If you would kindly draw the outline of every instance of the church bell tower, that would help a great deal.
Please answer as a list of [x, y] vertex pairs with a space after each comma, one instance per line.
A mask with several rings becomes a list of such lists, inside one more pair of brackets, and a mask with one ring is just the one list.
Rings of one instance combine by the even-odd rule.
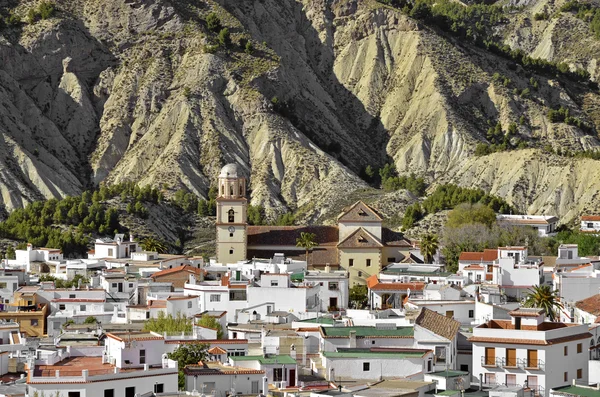
[[238, 171], [237, 164], [227, 164], [222, 169], [218, 178], [218, 195], [216, 201], [216, 214], [217, 262], [222, 264], [235, 263], [242, 260], [246, 260], [247, 248], [247, 201], [245, 197], [246, 185], [246, 180]]

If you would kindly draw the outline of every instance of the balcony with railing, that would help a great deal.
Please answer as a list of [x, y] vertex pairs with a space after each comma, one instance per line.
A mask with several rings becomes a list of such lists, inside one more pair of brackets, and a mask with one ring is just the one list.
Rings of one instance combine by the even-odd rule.
[[545, 364], [543, 360], [537, 359], [518, 359], [521, 361], [521, 365], [519, 365], [520, 368], [528, 370], [538, 370], [543, 371], [545, 368]]
[[500, 365], [502, 368], [511, 369], [515, 369], [519, 368], [519, 366], [518, 359], [514, 358], [501, 358], [500, 361]]
[[501, 367], [502, 365], [502, 360], [501, 358], [486, 356], [482, 356], [481, 359], [481, 365], [484, 367], [492, 368], [497, 367]]

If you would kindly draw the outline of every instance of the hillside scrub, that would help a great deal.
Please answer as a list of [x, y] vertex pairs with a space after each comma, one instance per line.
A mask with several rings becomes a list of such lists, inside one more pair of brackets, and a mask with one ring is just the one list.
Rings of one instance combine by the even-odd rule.
[[416, 222], [424, 217], [428, 214], [436, 213], [447, 209], [451, 209], [462, 203], [468, 203], [472, 204], [479, 203], [491, 208], [495, 213], [507, 213], [514, 210], [506, 201], [499, 197], [487, 194], [482, 189], [474, 189], [464, 188], [451, 184], [439, 185], [434, 192], [421, 203], [416, 203], [407, 207], [403, 219], [402, 224], [404, 229], [409, 229]]

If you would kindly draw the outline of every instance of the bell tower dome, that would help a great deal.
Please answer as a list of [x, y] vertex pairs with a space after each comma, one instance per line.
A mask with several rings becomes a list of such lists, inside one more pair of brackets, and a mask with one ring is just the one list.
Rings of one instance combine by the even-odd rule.
[[246, 188], [246, 180], [238, 169], [237, 164], [227, 164], [222, 168], [218, 178], [218, 193], [216, 201], [216, 216], [217, 261], [222, 264], [235, 263], [246, 259], [247, 247], [247, 201], [245, 196]]

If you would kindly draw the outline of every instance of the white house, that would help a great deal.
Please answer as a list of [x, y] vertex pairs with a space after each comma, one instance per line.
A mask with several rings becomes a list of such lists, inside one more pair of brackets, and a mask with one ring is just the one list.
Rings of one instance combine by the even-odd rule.
[[185, 390], [189, 392], [196, 393], [203, 395], [217, 395], [222, 392], [228, 392], [232, 395], [240, 394], [245, 395], [261, 395], [266, 388], [262, 381], [265, 376], [265, 370], [225, 365], [219, 362], [200, 362], [199, 364], [186, 366], [184, 370], [185, 378]]
[[89, 356], [89, 349], [85, 356], [76, 354], [77, 349], [70, 349], [66, 356], [58, 357], [60, 361], [43, 364], [36, 364], [32, 355], [28, 368], [27, 386], [31, 395], [60, 395], [72, 397], [133, 397], [150, 393], [176, 392], [177, 388], [178, 374], [177, 362], [168, 359], [162, 349], [158, 349], [155, 343], [160, 337], [150, 333], [114, 334], [108, 333], [105, 353], [101, 356]]
[[594, 215], [587, 215], [581, 217], [580, 231], [584, 233], [590, 233], [595, 234], [600, 233], [600, 216]]
[[414, 329], [415, 348], [421, 348], [428, 349], [434, 352], [434, 371], [457, 369], [457, 345], [458, 333], [460, 326], [460, 322], [427, 309], [423, 308], [418, 316], [415, 320]]
[[554, 273], [553, 278], [553, 287], [558, 293], [564, 303], [571, 304], [575, 302], [583, 300], [593, 295], [599, 291], [600, 287], [600, 271], [596, 270], [591, 264], [587, 264]]
[[263, 371], [269, 383], [273, 384], [278, 388], [295, 387], [298, 383], [297, 361], [288, 355], [261, 355], [259, 356], [230, 356], [229, 361], [232, 365], [257, 370]]
[[320, 327], [319, 351], [324, 352], [334, 352], [341, 349], [381, 347], [384, 348], [411, 348], [414, 344], [414, 330], [413, 326], [398, 327], [392, 324], [384, 324], [377, 327], [360, 326], [332, 327]]
[[15, 250], [15, 260], [4, 260], [5, 266], [8, 266], [22, 268], [28, 272], [31, 272], [31, 264], [34, 262], [42, 262], [59, 261], [63, 260], [63, 255], [60, 249], [46, 248], [36, 248], [35, 250], [31, 244], [27, 244], [27, 248], [24, 250]]
[[[328, 380], [332, 381], [349, 379], [358, 380], [378, 380], [389, 378], [421, 379], [424, 373], [432, 372], [433, 366], [433, 355], [431, 350], [424, 349], [402, 348], [356, 348], [352, 349], [339, 350], [335, 352], [325, 351], [321, 352], [321, 364]], [[317, 367], [313, 363], [313, 371]]]
[[510, 312], [511, 320], [491, 320], [473, 329], [473, 336], [469, 338], [473, 346], [473, 374], [481, 377], [483, 382], [487, 384], [525, 385], [534, 391], [536, 395], [547, 396], [552, 388], [568, 385], [574, 377], [581, 382], [588, 382], [588, 354], [587, 349], [591, 335], [586, 325], [554, 322], [545, 322], [543, 310], [537, 309], [521, 309]]
[[426, 308], [447, 317], [452, 318], [463, 324], [469, 324], [475, 319], [475, 301], [471, 299], [449, 300], [435, 300], [413, 299], [409, 299], [404, 307], [415, 310], [421, 310], [422, 308]]
[[88, 254], [88, 259], [112, 259], [131, 258], [131, 254], [136, 252], [139, 250], [139, 246], [138, 242], [134, 241], [133, 235], [130, 235], [129, 241], [125, 239], [124, 234], [116, 234], [114, 238], [104, 238], [96, 239], [94, 246], [94, 250]]
[[314, 270], [316, 271], [307, 271], [304, 276], [304, 280], [307, 284], [318, 285], [320, 286], [318, 294], [319, 311], [324, 312], [329, 311], [329, 309], [344, 309], [348, 308], [348, 299], [349, 288], [348, 273], [344, 271], [332, 271], [326, 266], [324, 271]]
[[573, 312], [574, 316], [573, 321], [582, 324], [592, 324], [597, 322], [600, 315], [600, 294], [596, 294], [585, 299], [578, 301], [574, 304], [574, 308]]
[[537, 231], [538, 235], [542, 237], [552, 236], [556, 235], [556, 231], [559, 220], [556, 216], [545, 216], [523, 215], [514, 215], [501, 214], [497, 215], [497, 224], [504, 225], [517, 226], [530, 227]]
[[367, 278], [368, 293], [370, 309], [399, 309], [403, 308], [405, 299], [414, 296], [422, 296], [425, 285], [423, 282], [394, 282], [386, 278], [379, 279], [377, 274]]

